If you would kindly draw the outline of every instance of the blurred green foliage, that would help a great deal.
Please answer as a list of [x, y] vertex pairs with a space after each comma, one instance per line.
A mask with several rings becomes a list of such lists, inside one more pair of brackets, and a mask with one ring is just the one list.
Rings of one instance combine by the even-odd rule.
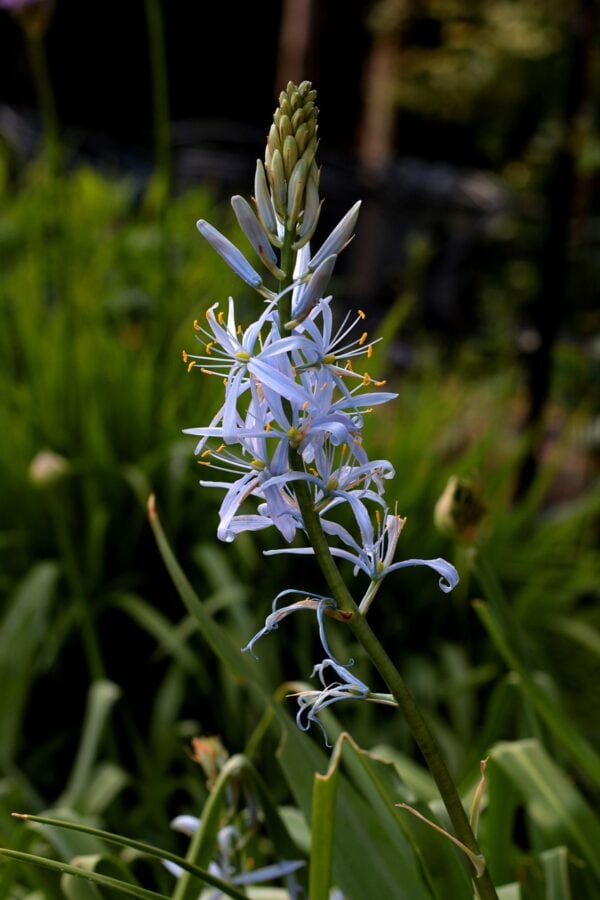
[[[235, 650], [259, 628], [277, 591], [293, 586], [320, 591], [319, 576], [304, 563], [260, 556], [272, 535], [242, 535], [232, 546], [215, 546], [218, 493], [198, 489], [192, 439], [181, 437], [181, 428], [207, 422], [219, 404], [220, 380], [185, 372], [179, 356], [193, 339], [192, 320], [239, 288], [197, 235], [193, 223], [200, 216], [229, 227], [231, 222], [208, 191], [192, 191], [172, 200], [161, 216], [146, 211], [134, 184], [84, 167], [53, 179], [37, 164], [15, 185], [2, 170], [0, 205], [0, 304], [3, 326], [0, 332], [0, 588], [3, 596], [0, 630], [0, 835], [3, 845], [64, 859], [106, 850], [94, 839], [59, 840], [57, 832], [26, 829], [8, 818], [10, 810], [52, 810], [174, 849], [179, 845], [167, 828], [170, 815], [199, 812], [209, 794], [204, 777], [187, 752], [191, 736], [217, 732], [232, 754], [247, 746], [276, 806], [297, 804], [309, 818], [293, 773], [303, 758], [302, 786], [310, 786], [310, 765], [325, 759], [309, 737], [285, 745], [293, 758], [273, 757], [278, 735], [267, 723], [261, 732], [248, 687], [218, 659], [172, 590], [145, 518], [145, 500], [154, 490], [162, 522], [203, 604]], [[411, 335], [415, 363], [402, 377], [393, 371], [392, 352], [419, 285], [409, 284], [380, 326], [381, 348], [373, 360], [373, 373], [387, 376], [400, 393], [393, 407], [373, 413], [365, 438], [370, 456], [391, 458], [398, 474], [387, 496], [409, 518], [400, 543], [402, 557], [453, 557], [463, 577], [457, 592], [446, 598], [424, 571], [406, 571], [386, 585], [372, 612], [373, 623], [426, 711], [454, 773], [467, 793], [472, 788], [479, 760], [496, 741], [514, 741], [522, 767], [518, 776], [505, 762], [508, 749], [495, 750], [495, 779], [513, 778], [514, 804], [506, 815], [511, 824], [521, 808], [532, 811], [529, 836], [492, 862], [507, 883], [526, 865], [543, 872], [536, 850], [564, 843], [579, 854], [579, 837], [557, 827], [547, 840], [531, 788], [532, 757], [548, 751], [588, 795], [598, 789], [569, 746], [528, 697], [472, 611], [469, 601], [483, 594], [497, 614], [537, 687], [567, 715], [583, 741], [599, 741], [600, 697], [595, 674], [600, 653], [598, 526], [600, 495], [593, 481], [598, 452], [590, 439], [591, 397], [571, 384], [585, 384], [586, 361], [576, 348], [563, 348], [538, 479], [520, 504], [513, 501], [514, 479], [529, 437], [519, 432], [525, 399], [515, 358], [496, 345], [493, 358], [466, 346], [451, 360], [420, 330]], [[394, 761], [393, 773], [347, 749], [339, 796], [366, 815], [365, 783], [394, 784], [404, 800], [431, 801], [431, 784], [413, 756], [412, 741], [394, 711], [348, 703], [339, 716], [358, 743]], [[286, 623], [260, 646], [261, 663], [244, 658], [245, 669], [268, 696], [285, 680], [310, 677], [315, 640], [311, 621]], [[435, 503], [453, 473], [477, 480], [487, 511], [476, 548], [454, 545], [431, 525]], [[59, 897], [55, 875], [9, 863], [0, 868], [1, 897]], [[173, 882], [159, 864], [135, 860], [131, 867], [141, 882], [169, 892]], [[505, 309], [530, 276], [515, 265], [501, 283], [490, 272], [489, 289], [504, 291]], [[588, 816], [584, 801], [565, 783], [561, 801]], [[332, 650], [347, 656], [344, 630], [331, 628]], [[257, 844], [259, 859], [269, 860], [273, 836]], [[501, 822], [491, 818], [487, 826], [500, 847]], [[378, 682], [359, 659], [357, 673]], [[101, 871], [123, 873], [115, 859]], [[396, 864], [386, 844], [390, 874]]]

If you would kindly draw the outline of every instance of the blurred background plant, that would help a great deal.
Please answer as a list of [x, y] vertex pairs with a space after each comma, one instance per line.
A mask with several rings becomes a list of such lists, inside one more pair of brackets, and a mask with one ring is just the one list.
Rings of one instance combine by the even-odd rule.
[[[258, 865], [310, 849], [312, 771], [328, 764], [318, 744], [266, 719], [259, 726], [246, 681], [257, 680], [266, 692], [310, 670], [314, 647], [310, 623], [300, 622], [283, 660], [266, 641], [258, 665], [236, 670], [174, 593], [146, 521], [145, 498], [154, 490], [163, 526], [222, 641], [241, 648], [258, 628], [282, 582], [306, 582], [306, 566], [260, 555], [270, 537], [243, 535], [226, 548], [215, 543], [218, 499], [198, 489], [192, 442], [179, 435], [182, 426], [208, 419], [220, 402], [208, 379], [187, 378], [179, 356], [207, 305], [235, 291], [238, 309], [254, 303], [199, 240], [193, 223], [201, 217], [234, 234], [225, 194], [248, 190], [278, 87], [308, 75], [319, 89], [322, 113], [323, 233], [356, 198], [365, 197], [358, 233], [335, 284], [335, 296], [366, 308], [371, 329], [384, 338], [373, 364], [401, 393], [392, 414], [374, 413], [367, 436], [371, 455], [392, 460], [400, 512], [408, 516], [402, 555], [453, 558], [463, 579], [449, 599], [407, 572], [400, 597], [388, 590], [372, 617], [429, 718], [456, 777], [467, 794], [474, 785], [479, 761], [495, 745], [482, 838], [497, 883], [521, 882], [507, 897], [594, 896], [594, 855], [584, 839], [599, 829], [587, 804], [599, 798], [595, 745], [599, 744], [599, 363], [598, 258], [597, 7], [590, 2], [351, 2], [342, 18], [336, 3], [295, 0], [269, 3], [261, 26], [243, 9], [233, 27], [227, 10], [180, 11], [154, 0], [120, 9], [118, 35], [109, 3], [82, 13], [80, 3], [11, 4], [0, 20], [0, 430], [0, 592], [0, 843], [67, 862], [77, 855], [95, 859], [91, 869], [173, 892], [173, 879], [160, 864], [109, 851], [103, 839], [23, 826], [9, 812], [48, 810], [173, 849], [186, 849], [169, 827], [170, 816], [200, 813], [211, 792], [188, 750], [192, 737], [217, 734], [231, 755], [245, 750], [269, 790], [269, 799], [255, 786], [236, 803], [223, 791], [214, 819], [241, 827], [245, 803], [258, 803], [267, 832], [253, 831], [247, 855]], [[399, 800], [435, 805], [432, 789], [397, 714], [348, 703], [340, 718], [359, 746], [377, 750], [388, 766], [343, 743], [332, 769], [343, 767], [337, 811], [364, 810], [359, 795], [374, 781]], [[111, 897], [110, 892], [22, 865], [0, 864], [0, 897]], [[457, 500], [455, 477], [469, 486], [485, 515], [465, 533], [449, 510]], [[218, 41], [231, 61], [216, 78], [201, 47]], [[427, 847], [426, 829], [399, 816], [390, 826]], [[445, 896], [425, 853], [426, 886], [421, 896]], [[385, 876], [395, 872], [390, 846], [372, 844]], [[541, 770], [556, 790], [541, 799], [534, 771]], [[441, 533], [432, 524], [437, 500], [446, 489]], [[252, 89], [240, 96], [240, 73], [253, 71]], [[478, 619], [469, 601], [481, 597], [490, 604]], [[274, 757], [279, 726], [289, 749]], [[100, 92], [90, 78], [94, 66], [105, 73]]]

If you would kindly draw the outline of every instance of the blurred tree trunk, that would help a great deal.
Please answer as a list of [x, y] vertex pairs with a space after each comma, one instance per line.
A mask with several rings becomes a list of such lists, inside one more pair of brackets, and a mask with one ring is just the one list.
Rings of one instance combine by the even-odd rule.
[[314, 0], [283, 0], [280, 28], [275, 90], [277, 96], [290, 80], [297, 84], [308, 77], [310, 49], [314, 22]]
[[567, 301], [567, 288], [572, 220], [577, 191], [576, 156], [577, 152], [576, 137], [578, 125], [590, 102], [591, 71], [597, 33], [597, 13], [595, 0], [575, 0], [570, 13], [570, 33], [565, 91], [563, 107], [563, 137], [548, 184], [547, 229], [542, 249], [540, 291], [531, 311], [532, 323], [539, 336], [539, 345], [529, 356], [527, 377], [529, 393], [529, 408], [526, 426], [531, 436], [531, 444], [520, 471], [515, 492], [517, 499], [525, 494], [535, 478], [538, 465], [539, 447], [542, 440], [543, 416], [551, 387], [552, 355]]

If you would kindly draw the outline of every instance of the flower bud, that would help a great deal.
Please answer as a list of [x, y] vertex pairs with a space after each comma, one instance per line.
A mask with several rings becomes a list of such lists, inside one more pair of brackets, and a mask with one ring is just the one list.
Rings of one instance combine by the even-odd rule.
[[71, 464], [65, 457], [50, 450], [45, 449], [38, 452], [30, 463], [28, 470], [28, 477], [31, 484], [36, 487], [42, 489], [54, 486], [64, 479], [70, 472], [71, 468]]
[[286, 212], [287, 186], [282, 155], [278, 149], [273, 154], [268, 171], [269, 178], [271, 183], [273, 203], [277, 214], [281, 221], [285, 222]]
[[281, 279], [285, 274], [277, 267], [277, 258], [271, 246], [268, 236], [247, 201], [239, 195], [231, 197], [231, 204], [241, 229], [265, 266], [276, 278]]
[[479, 492], [470, 480], [455, 476], [451, 476], [442, 494], [436, 504], [434, 512], [434, 523], [438, 530], [444, 535], [455, 539], [463, 543], [472, 543], [477, 537], [478, 529], [485, 512], [485, 508], [480, 498]]
[[286, 114], [280, 116], [278, 127], [280, 137], [282, 142], [285, 141], [285, 138], [292, 135], [292, 127], [290, 118]]
[[293, 245], [293, 250], [299, 250], [310, 241], [316, 229], [319, 220], [321, 205], [319, 198], [318, 186], [314, 178], [309, 177], [307, 181], [305, 193], [305, 202], [302, 221], [298, 229], [298, 239]]
[[255, 195], [254, 200], [256, 205], [258, 216], [272, 243], [279, 245], [276, 239], [277, 231], [276, 221], [270, 194], [267, 183], [264, 167], [261, 161], [257, 159], [254, 187]]
[[286, 177], [289, 181], [297, 161], [298, 161], [298, 147], [295, 139], [290, 135], [285, 138], [282, 154]]
[[294, 229], [304, 202], [306, 184], [308, 172], [308, 168], [304, 160], [300, 159], [296, 164], [289, 181], [288, 190], [287, 217], [287, 222], [286, 226], [290, 232]]

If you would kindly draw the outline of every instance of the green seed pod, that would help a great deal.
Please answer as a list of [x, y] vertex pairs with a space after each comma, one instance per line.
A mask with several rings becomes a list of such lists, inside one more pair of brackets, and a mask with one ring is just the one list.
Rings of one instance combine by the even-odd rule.
[[282, 153], [286, 177], [289, 181], [290, 177], [298, 159], [298, 149], [296, 141], [293, 136], [287, 136], [284, 141]]

